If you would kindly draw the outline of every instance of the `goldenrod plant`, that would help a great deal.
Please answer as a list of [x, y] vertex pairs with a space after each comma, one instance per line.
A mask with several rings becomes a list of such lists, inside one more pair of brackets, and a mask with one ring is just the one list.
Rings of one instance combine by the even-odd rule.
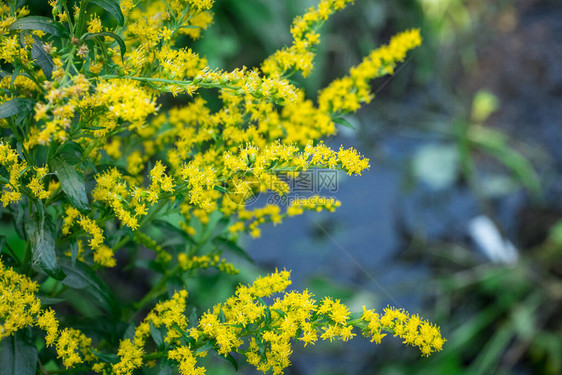
[[[348, 340], [361, 333], [378, 344], [387, 333], [401, 338], [404, 343], [418, 347], [424, 357], [442, 349], [444, 342], [438, 327], [401, 309], [367, 310], [353, 314], [341, 301], [326, 297], [315, 300], [311, 291], [288, 291], [290, 271], [280, 270], [237, 288], [229, 298], [205, 312], [188, 315], [192, 308], [186, 287], [208, 267], [228, 278], [240, 271], [223, 257], [223, 249], [244, 255], [237, 242], [241, 232], [258, 238], [262, 223], [277, 223], [306, 211], [333, 210], [341, 204], [335, 198], [314, 196], [294, 200], [287, 208], [271, 204], [253, 209], [246, 202], [267, 189], [284, 196], [291, 191], [288, 182], [278, 177], [281, 171], [293, 177], [311, 168], [331, 168], [356, 176], [369, 167], [369, 161], [353, 148], [331, 149], [320, 140], [335, 133], [337, 123], [373, 98], [369, 81], [392, 72], [408, 51], [422, 43], [419, 30], [408, 30], [393, 37], [389, 44], [376, 49], [346, 75], [319, 92], [317, 104], [289, 79], [295, 72], [307, 76], [312, 69], [321, 26], [335, 12], [348, 6], [352, 0], [323, 0], [292, 23], [293, 42], [264, 60], [262, 66], [225, 71], [211, 66], [189, 46], [213, 22], [212, 0], [79, 0], [49, 0], [53, 18], [30, 14], [30, 9], [17, 1], [0, 1], [0, 182], [1, 186], [0, 339], [2, 360], [18, 374], [76, 373], [131, 374], [144, 367], [161, 366], [163, 373], [204, 374], [200, 359], [212, 352], [234, 363], [241, 358], [265, 373], [281, 374], [289, 365], [294, 342], [311, 345], [320, 340]], [[114, 292], [120, 285], [107, 279], [135, 268], [149, 268], [157, 280], [138, 301], [119, 301]], [[77, 289], [82, 299], [94, 301], [105, 319], [90, 328], [86, 315], [80, 325], [80, 307], [67, 292]], [[211, 108], [202, 94], [211, 92], [219, 98], [220, 108]], [[164, 105], [174, 95], [184, 104], [164, 110]], [[142, 248], [155, 252], [150, 259], [135, 250]]]

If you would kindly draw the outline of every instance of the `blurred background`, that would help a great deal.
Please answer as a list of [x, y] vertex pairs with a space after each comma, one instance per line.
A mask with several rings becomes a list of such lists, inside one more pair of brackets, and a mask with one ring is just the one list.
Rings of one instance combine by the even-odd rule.
[[[388, 336], [380, 346], [358, 337], [348, 345], [321, 343], [305, 349], [297, 343], [290, 374], [562, 374], [562, 200], [562, 3], [558, 0], [362, 0], [335, 16], [325, 25], [314, 72], [307, 80], [297, 77], [305, 86], [310, 97], [335, 78], [343, 75], [373, 48], [388, 42], [393, 33], [419, 26], [425, 41], [393, 75], [373, 82], [375, 101], [347, 119], [356, 129], [339, 128], [339, 134], [326, 142], [334, 147], [353, 146], [371, 160], [371, 169], [358, 178], [337, 174], [337, 190], [320, 192], [343, 201], [336, 213], [309, 213], [263, 229], [261, 239], [244, 239], [244, 246], [255, 260], [243, 274], [252, 275], [277, 268], [292, 269], [294, 289], [308, 288], [318, 296], [333, 295], [360, 312], [362, 304], [382, 310], [388, 303], [419, 314], [440, 325], [447, 342], [443, 351], [423, 360], [417, 351]], [[215, 21], [195, 47], [216, 67], [258, 66], [263, 58], [290, 41], [289, 27], [293, 18], [318, 2], [311, 0], [216, 0]], [[218, 281], [207, 285], [215, 301], [218, 294], [230, 295], [232, 286]], [[228, 363], [219, 363], [207, 373], [224, 375], [233, 371]], [[257, 374], [248, 366], [241, 365], [240, 373]], [[265, 203], [265, 196], [253, 204]]]

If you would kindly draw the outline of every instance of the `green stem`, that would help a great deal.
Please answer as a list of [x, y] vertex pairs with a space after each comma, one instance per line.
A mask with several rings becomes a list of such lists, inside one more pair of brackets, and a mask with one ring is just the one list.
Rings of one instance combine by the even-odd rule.
[[[166, 288], [165, 288], [168, 280], [172, 276], [178, 271], [180, 267], [176, 266], [170, 271], [164, 274], [162, 277], [151, 289], [141, 300], [133, 305], [137, 312], [145, 307], [145, 306], [165, 292]], [[131, 320], [134, 316], [134, 313], [131, 318]]]
[[72, 15], [70, 11], [69, 10], [66, 0], [63, 0], [63, 6], [65, 11], [67, 15], [67, 22], [68, 22], [71, 33], [75, 32], [74, 31], [74, 26], [72, 22]]
[[86, 14], [86, 9], [89, 2], [89, 0], [81, 0], [80, 7], [80, 12], [78, 17], [77, 24], [75, 31], [75, 37], [79, 39], [82, 35], [85, 22], [84, 22]]
[[186, 81], [179, 80], [145, 77], [128, 76], [110, 75], [102, 75], [94, 78], [109, 79], [129, 79], [138, 81], [143, 82], [164, 83], [178, 85], [183, 85], [187, 86], [194, 85], [204, 88], [223, 88], [236, 90], [239, 88], [232, 86], [230, 86], [218, 83], [208, 82], [200, 82], [196, 83], [192, 80], [184, 80]]
[[91, 368], [87, 367], [83, 367], [79, 368], [62, 369], [56, 370], [48, 370], [48, 374], [57, 374], [76, 373], [81, 373], [79, 372], [85, 373], [89, 373], [92, 371]]
[[31, 264], [32, 253], [30, 240], [29, 242], [28, 240], [26, 243], [26, 248], [24, 257], [24, 261], [22, 263], [22, 274], [26, 275], [29, 271]]
[[144, 363], [145, 362], [165, 358], [167, 358], [168, 354], [167, 352], [155, 352], [157, 353], [153, 353], [143, 356], [142, 358]]

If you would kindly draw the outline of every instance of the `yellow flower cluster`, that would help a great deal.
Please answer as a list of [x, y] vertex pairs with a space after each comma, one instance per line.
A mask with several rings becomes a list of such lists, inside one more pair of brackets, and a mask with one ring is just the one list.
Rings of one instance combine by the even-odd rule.
[[34, 294], [38, 289], [38, 285], [26, 277], [21, 275], [10, 268], [6, 268], [0, 260], [0, 340], [27, 326], [32, 326], [35, 319], [35, 315], [39, 313], [40, 309], [40, 303]]
[[194, 256], [190, 257], [184, 253], [180, 253], [178, 256], [178, 262], [181, 268], [185, 271], [197, 269], [207, 269], [211, 267], [215, 268], [220, 271], [229, 274], [237, 274], [240, 272], [233, 264], [229, 263], [224, 259], [220, 259], [219, 255], [209, 256], [210, 255]]
[[[86, 336], [79, 330], [71, 328], [66, 328], [58, 332], [58, 338], [56, 344], [56, 349], [58, 354], [58, 358], [62, 359], [63, 364], [66, 368], [70, 368], [77, 364], [87, 362], [89, 363], [97, 359], [91, 350], [91, 344], [92, 340]], [[83, 357], [79, 354], [80, 352]]]
[[[12, 23], [16, 21], [17, 17], [11, 14], [10, 8], [8, 4], [7, 4], [3, 2], [1, 3], [0, 4], [0, 34], [2, 35], [6, 33], [7, 29]], [[29, 8], [24, 8], [27, 9]]]
[[0, 305], [0, 340], [13, 334], [23, 328], [36, 325], [47, 333], [45, 338], [47, 346], [55, 345], [58, 356], [62, 361], [64, 366], [68, 368], [80, 363], [94, 361], [96, 358], [91, 350], [91, 340], [78, 330], [70, 328], [59, 330], [59, 323], [52, 309], [41, 311], [41, 303], [35, 294], [38, 290], [38, 285], [28, 278], [8, 268], [0, 261]]
[[[187, 292], [183, 290], [175, 293], [171, 299], [160, 302], [154, 307], [136, 329], [133, 340], [126, 339], [121, 341], [118, 354], [120, 361], [112, 366], [114, 373], [120, 375], [127, 375], [132, 374], [134, 370], [141, 367], [143, 362], [144, 348], [146, 341], [151, 333], [151, 325], [157, 329], [162, 328], [166, 328], [165, 342], [170, 343], [175, 343], [187, 329], [188, 320], [185, 315]], [[184, 354], [182, 351], [177, 357], [185, 362]]]
[[423, 356], [428, 356], [433, 352], [442, 350], [443, 345], [446, 340], [442, 337], [438, 327], [422, 319], [417, 315], [411, 316], [403, 310], [390, 307], [384, 309], [384, 314], [380, 315], [363, 307], [363, 313], [361, 319], [368, 323], [367, 327], [363, 331], [363, 335], [371, 337], [371, 341], [379, 343], [385, 335], [382, 331], [389, 332], [403, 339], [403, 343], [419, 347]]
[[78, 106], [82, 105], [81, 101], [90, 88], [90, 83], [82, 73], [69, 78], [66, 76], [60, 59], [54, 59], [56, 69], [52, 72], [54, 81], [44, 81], [44, 87], [47, 92], [45, 96], [45, 102], [38, 102], [35, 106], [35, 117], [36, 127], [32, 128], [30, 136], [27, 140], [25, 146], [29, 149], [37, 145], [47, 145], [54, 140], [61, 142], [69, 140], [70, 134], [73, 130], [73, 123]]
[[21, 161], [16, 151], [6, 144], [0, 141], [0, 165], [6, 169], [9, 175], [9, 180], [1, 179], [2, 185], [2, 191], [0, 199], [4, 207], [6, 207], [11, 203], [18, 202], [21, 198], [21, 187], [19, 183], [20, 176], [22, 175], [27, 167], [27, 163], [25, 161]]
[[[167, 45], [173, 45], [178, 35], [183, 34], [195, 39], [201, 37], [201, 31], [206, 29], [212, 21], [212, 15], [209, 10], [214, 2], [209, 0], [195, 1], [174, 0], [166, 2], [158, 1], [147, 2], [145, 9], [134, 6], [131, 1], [120, 2], [123, 13], [128, 15], [127, 27], [124, 33], [124, 38], [127, 48], [122, 64], [123, 71], [136, 75], [142, 73], [156, 74], [152, 77], [183, 79], [192, 76], [206, 65], [206, 60], [200, 58], [189, 49], [175, 50], [170, 49]], [[121, 65], [121, 59], [114, 56], [114, 62]]]
[[419, 29], [413, 29], [398, 34], [391, 39], [390, 43], [375, 50], [368, 56], [357, 66], [350, 69], [350, 75], [334, 81], [327, 87], [320, 92], [318, 101], [321, 110], [337, 113], [346, 113], [358, 111], [362, 103], [369, 103], [372, 98], [369, 82], [375, 78], [388, 74], [392, 74], [393, 70], [397, 63], [403, 61], [408, 51], [422, 44]]
[[[7, 75], [0, 80], [0, 88], [7, 90], [13, 90], [17, 92], [17, 97], [23, 97], [27, 98], [32, 97], [37, 94], [40, 89], [34, 81], [30, 78], [26, 76], [22, 75], [16, 75], [14, 80], [14, 75]], [[2, 98], [3, 94], [0, 94], [0, 102], [5, 101]]]
[[142, 357], [144, 353], [143, 349], [133, 344], [130, 339], [125, 339], [120, 342], [119, 348], [117, 353], [120, 358], [119, 362], [112, 366], [113, 372], [117, 375], [123, 375], [132, 374], [134, 370], [142, 366]]
[[151, 184], [149, 188], [145, 189], [136, 185], [135, 179], [128, 179], [127, 181], [115, 167], [103, 173], [96, 175], [96, 180], [97, 184], [92, 193], [94, 200], [105, 203], [111, 208], [117, 218], [125, 225], [135, 231], [138, 227], [138, 218], [143, 217], [147, 212], [148, 207], [158, 202], [162, 193], [171, 193], [174, 189], [175, 184], [173, 178], [165, 173], [165, 168], [161, 162], [157, 161], [156, 165], [151, 169], [150, 174]]
[[59, 324], [54, 311], [50, 308], [48, 308], [39, 315], [37, 319], [37, 326], [45, 331], [47, 334], [45, 338], [47, 347], [51, 346], [57, 341], [59, 330], [58, 331]]
[[320, 43], [320, 36], [317, 31], [322, 24], [337, 10], [343, 9], [347, 5], [355, 0], [321, 0], [317, 8], [311, 8], [302, 16], [297, 17], [293, 22], [291, 29], [291, 33], [293, 37], [293, 44], [289, 47], [282, 48], [266, 59], [263, 63], [261, 69], [264, 74], [273, 77], [278, 78], [287, 73], [291, 73], [291, 70], [301, 71], [305, 77], [313, 70], [313, 61], [315, 54], [312, 48]]
[[[110, 80], [99, 83], [96, 87], [96, 93], [90, 97], [83, 100], [84, 106], [90, 105], [93, 106], [102, 105], [110, 112], [112, 117], [129, 123], [129, 129], [133, 130], [138, 129], [143, 129], [146, 125], [146, 117], [157, 112], [156, 97], [140, 87], [138, 82], [131, 80], [121, 80]], [[107, 132], [113, 131], [114, 122], [110, 123], [111, 127], [108, 128], [101, 120], [97, 125], [103, 128], [105, 127]]]
[[[421, 320], [418, 316], [409, 317], [404, 311], [389, 308], [385, 310], [385, 315], [380, 318], [371, 310], [365, 310], [361, 319], [351, 320], [349, 308], [338, 300], [327, 297], [317, 304], [310, 292], [286, 292], [269, 306], [261, 299], [284, 291], [291, 282], [287, 271], [276, 272], [267, 276], [258, 278], [252, 285], [239, 285], [234, 295], [223, 304], [218, 304], [200, 318], [197, 330], [188, 332], [198, 343], [203, 337], [215, 340], [218, 353], [226, 355], [233, 351], [243, 353], [248, 362], [264, 373], [282, 374], [284, 369], [290, 365], [290, 356], [292, 352], [292, 340], [302, 341], [304, 345], [313, 344], [319, 339], [332, 341], [337, 340], [348, 341], [354, 337], [353, 329], [357, 327], [378, 343], [383, 336], [382, 331], [390, 332], [404, 339], [404, 343], [419, 346], [424, 356], [441, 349], [444, 341], [437, 327]], [[247, 336], [247, 346], [243, 350], [244, 340]]]
[[[219, 241], [235, 241], [242, 230], [254, 237], [260, 236], [260, 225], [270, 222], [277, 224], [287, 217], [310, 211], [334, 210], [340, 203], [332, 198], [313, 196], [292, 202], [284, 213], [277, 203], [251, 209], [246, 204], [255, 194], [270, 191], [287, 198], [291, 188], [284, 177], [296, 178], [310, 168], [331, 168], [357, 176], [369, 167], [369, 161], [352, 148], [329, 149], [320, 139], [336, 132], [334, 119], [370, 100], [369, 80], [391, 71], [421, 39], [416, 29], [393, 37], [389, 45], [374, 51], [346, 77], [336, 81], [320, 93], [318, 103], [308, 100], [305, 92], [287, 78], [298, 70], [306, 77], [313, 68], [314, 48], [319, 42], [319, 28], [334, 12], [344, 8], [354, 0], [323, 0], [292, 24], [293, 44], [271, 55], [259, 68], [226, 71], [209, 67], [207, 60], [196, 53], [180, 35], [197, 39], [212, 21], [212, 0], [121, 0], [117, 27], [104, 23], [107, 18], [76, 6], [69, 10], [64, 2], [49, 0], [56, 24], [43, 20], [46, 32], [22, 30], [9, 25], [30, 13], [28, 9], [0, 4], [0, 63], [11, 72], [0, 80], [0, 106], [16, 98], [4, 108], [29, 102], [28, 115], [0, 119], [0, 200], [5, 207], [22, 201], [32, 214], [40, 211], [62, 231], [62, 238], [54, 238], [56, 252], [78, 245], [77, 259], [106, 267], [116, 266], [114, 250], [134, 242], [156, 252], [155, 266], [165, 277], [191, 277], [191, 270], [213, 267], [226, 274], [239, 272], [220, 257]], [[55, 347], [60, 364], [69, 369], [85, 363], [98, 373], [130, 374], [157, 359], [176, 363], [181, 374], [203, 374], [205, 369], [197, 366], [197, 358], [212, 350], [226, 356], [238, 352], [260, 371], [281, 374], [289, 364], [293, 341], [301, 341], [306, 346], [320, 340], [348, 340], [354, 337], [353, 328], [358, 327], [378, 342], [387, 331], [401, 337], [405, 343], [420, 347], [424, 356], [441, 348], [444, 342], [437, 327], [399, 310], [386, 309], [384, 317], [365, 310], [362, 319], [352, 320], [347, 305], [327, 297], [317, 303], [310, 292], [283, 292], [291, 284], [288, 271], [277, 272], [237, 288], [234, 295], [202, 315], [190, 328], [185, 314], [187, 291], [176, 292], [170, 299], [158, 302], [136, 329], [133, 337], [121, 339], [117, 353], [119, 360], [111, 362], [92, 348], [92, 340], [79, 330], [60, 325], [53, 309], [41, 310], [36, 283], [0, 263], [0, 340], [28, 326], [44, 330], [46, 347]], [[184, 250], [146, 234], [166, 236], [160, 225], [189, 241]], [[187, 104], [162, 112], [162, 95], [186, 93]], [[68, 157], [69, 165], [82, 173], [48, 171], [55, 157]], [[206, 89], [218, 97], [219, 109], [208, 103], [199, 94]], [[88, 207], [70, 205], [77, 201], [92, 204]], [[147, 296], [161, 295], [158, 285]], [[150, 298], [145, 298], [137, 304], [143, 308]], [[151, 335], [157, 347], [146, 342]], [[109, 344], [101, 339], [100, 348]]]
[[196, 358], [190, 348], [186, 346], [180, 346], [168, 352], [168, 358], [175, 361], [179, 363], [178, 367], [180, 375], [202, 375], [206, 372], [205, 368], [197, 366]]
[[269, 204], [261, 208], [257, 208], [253, 210], [242, 209], [238, 211], [238, 215], [239, 221], [229, 227], [229, 231], [232, 233], [240, 232], [247, 229], [250, 231], [250, 235], [255, 238], [260, 236], [260, 230], [258, 225], [268, 222], [272, 222], [275, 226], [282, 221], [283, 217], [280, 213], [280, 206]]
[[287, 216], [293, 216], [302, 214], [304, 210], [314, 210], [319, 212], [325, 209], [331, 212], [341, 205], [341, 202], [333, 198], [329, 198], [320, 196], [313, 196], [306, 198], [298, 198], [288, 207], [287, 212]]
[[[16, 150], [0, 141], [0, 166], [4, 167], [8, 174], [8, 179], [4, 178], [0, 173], [0, 186], [2, 189], [0, 196], [0, 200], [5, 208], [10, 204], [20, 201], [23, 193], [31, 197], [39, 199], [47, 199], [51, 194], [52, 190], [46, 190], [42, 180], [49, 174], [48, 167], [32, 167], [33, 172], [29, 169], [27, 163], [21, 159]], [[30, 182], [25, 183], [26, 177]]]
[[117, 264], [114, 255], [113, 250], [104, 244], [104, 239], [103, 230], [97, 225], [95, 221], [81, 214], [76, 208], [69, 206], [66, 210], [62, 228], [61, 230], [63, 235], [69, 235], [74, 224], [78, 224], [83, 230], [91, 236], [91, 238], [88, 243], [93, 252], [93, 259], [95, 263], [105, 267], [113, 267]]

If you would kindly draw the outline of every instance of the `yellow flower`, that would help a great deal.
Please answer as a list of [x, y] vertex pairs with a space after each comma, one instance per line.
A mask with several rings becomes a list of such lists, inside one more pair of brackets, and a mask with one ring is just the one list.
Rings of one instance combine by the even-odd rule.
[[93, 33], [98, 33], [102, 31], [103, 29], [101, 21], [99, 17], [97, 16], [93, 16], [88, 22], [88, 32]]
[[168, 358], [175, 361], [179, 362], [179, 371], [181, 375], [200, 375], [205, 374], [205, 369], [202, 367], [197, 367], [196, 359], [192, 351], [188, 347], [184, 346], [180, 346], [168, 352]]
[[3, 301], [0, 305], [0, 339], [11, 335], [24, 327], [33, 325], [35, 316], [40, 310], [40, 301], [36, 298], [34, 293], [38, 290], [38, 285], [26, 277], [17, 273], [10, 268], [6, 268], [0, 260], [0, 301]]
[[[91, 339], [87, 337], [80, 331], [72, 328], [66, 328], [58, 333], [59, 336], [56, 342], [56, 350], [58, 355], [57, 357], [62, 359], [63, 364], [66, 368], [70, 368], [77, 364], [83, 363], [85, 360], [89, 362], [95, 360], [95, 356], [91, 352]], [[83, 353], [83, 357], [79, 355]]]
[[37, 320], [37, 324], [39, 327], [47, 332], [47, 334], [45, 338], [47, 347], [53, 345], [57, 339], [58, 335], [58, 320], [56, 319], [54, 311], [50, 307], [42, 313], [42, 314], [38, 316]]
[[142, 366], [142, 355], [144, 354], [143, 349], [136, 346], [129, 339], [125, 339], [120, 342], [118, 353], [117, 353], [120, 358], [120, 361], [112, 366], [113, 371], [117, 375], [127, 375], [132, 374], [134, 370]]
[[350, 69], [350, 75], [334, 81], [319, 93], [318, 103], [321, 110], [334, 113], [343, 113], [354, 112], [360, 108], [361, 103], [368, 103], [372, 98], [369, 82], [373, 79], [388, 74], [392, 74], [393, 70], [397, 63], [403, 61], [408, 51], [422, 44], [419, 29], [412, 29], [396, 35], [392, 38], [389, 44], [372, 51], [370, 55], [364, 58], [360, 64]]

